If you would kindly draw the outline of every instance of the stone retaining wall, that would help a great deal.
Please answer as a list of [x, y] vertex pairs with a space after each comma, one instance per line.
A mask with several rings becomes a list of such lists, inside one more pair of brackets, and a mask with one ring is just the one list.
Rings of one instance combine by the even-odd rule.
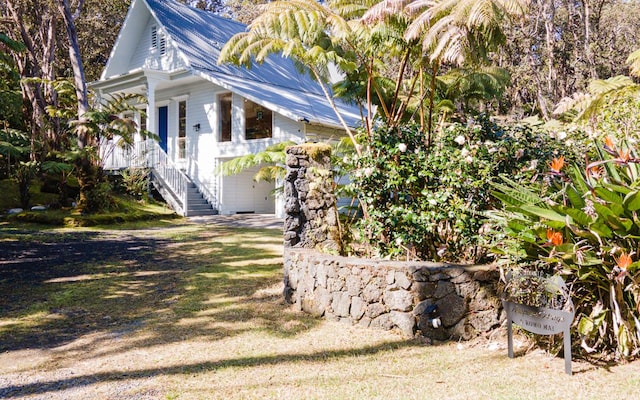
[[496, 293], [499, 272], [489, 266], [463, 266], [424, 262], [402, 262], [382, 261], [327, 255], [311, 249], [285, 248], [284, 268], [285, 298], [303, 311], [330, 319], [348, 321], [354, 324], [385, 329], [398, 329], [408, 336], [420, 335], [437, 340], [462, 339], [466, 340], [499, 326], [502, 316], [501, 304]]
[[504, 317], [496, 292], [498, 272], [486, 266], [464, 266], [424, 262], [397, 262], [341, 257], [328, 254], [339, 254], [341, 248], [338, 217], [330, 164], [331, 147], [320, 144], [307, 144], [286, 148], [287, 173], [285, 179], [284, 267], [285, 299], [297, 305], [300, 310], [328, 318], [384, 329], [398, 329], [408, 336], [417, 334], [437, 340], [467, 339], [496, 327]]
[[286, 159], [287, 171], [284, 182], [285, 204], [284, 239], [284, 247], [316, 248], [326, 251], [339, 253], [341, 249], [339, 235], [339, 224], [334, 191], [334, 185], [330, 162], [331, 146], [311, 143], [286, 148]]

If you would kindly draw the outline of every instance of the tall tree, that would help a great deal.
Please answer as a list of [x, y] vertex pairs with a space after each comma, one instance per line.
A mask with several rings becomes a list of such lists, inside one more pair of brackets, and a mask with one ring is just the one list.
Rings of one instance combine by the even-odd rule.
[[[85, 0], [82, 8], [83, 12], [74, 20], [77, 29], [79, 45], [86, 76], [87, 82], [98, 80], [105, 66], [118, 34], [126, 16], [131, 0], [111, 0], [107, 1], [95, 0]], [[71, 68], [65, 57], [60, 59], [61, 73], [66, 74]]]
[[11, 52], [22, 78], [21, 85], [23, 96], [27, 101], [30, 112], [25, 122], [31, 132], [31, 159], [35, 160], [38, 156], [37, 143], [43, 143], [45, 152], [51, 149], [56, 149], [61, 146], [59, 134], [61, 130], [60, 120], [47, 116], [47, 106], [55, 106], [57, 102], [56, 94], [53, 88], [53, 82], [56, 77], [56, 51], [58, 43], [57, 25], [58, 15], [54, 4], [49, 1], [31, 0], [8, 0], [0, 5], [2, 16], [11, 22], [6, 32], [12, 40], [19, 41], [25, 45], [25, 52]]
[[640, 20], [636, 17], [640, 12], [640, 2], [621, 0], [585, 0], [572, 2], [548, 0], [531, 1], [528, 11], [518, 25], [507, 30], [508, 39], [501, 55], [495, 61], [512, 72], [513, 85], [506, 98], [511, 112], [519, 115], [537, 114], [546, 119], [552, 118], [553, 105], [563, 98], [585, 90], [593, 79], [606, 79], [618, 75], [625, 75], [629, 72], [624, 58], [640, 45]]
[[5, 33], [0, 33], [0, 129], [9, 127], [22, 130], [24, 126], [22, 118], [22, 99], [20, 89], [20, 77], [13, 59], [11, 53], [24, 51], [24, 45], [11, 39]]
[[434, 126], [433, 119], [435, 112], [436, 83], [440, 69], [444, 66], [451, 66], [460, 68], [469, 67], [476, 68], [487, 62], [490, 54], [505, 42], [504, 28], [506, 20], [510, 17], [523, 15], [525, 8], [525, 0], [384, 0], [372, 7], [362, 18], [366, 21], [379, 21], [393, 16], [400, 12], [406, 14], [410, 22], [404, 34], [406, 42], [417, 41], [422, 44], [422, 53], [429, 64], [424, 65], [429, 71], [429, 87], [427, 91], [421, 89], [421, 98], [428, 96], [427, 144], [431, 142], [431, 134]]

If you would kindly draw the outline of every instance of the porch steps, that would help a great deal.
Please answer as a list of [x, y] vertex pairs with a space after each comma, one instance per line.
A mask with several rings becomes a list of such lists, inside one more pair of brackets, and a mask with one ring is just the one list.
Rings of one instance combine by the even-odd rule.
[[196, 186], [193, 182], [189, 182], [187, 189], [187, 216], [196, 216], [217, 215], [219, 210], [214, 209], [212, 206], [203, 196], [198, 190]]

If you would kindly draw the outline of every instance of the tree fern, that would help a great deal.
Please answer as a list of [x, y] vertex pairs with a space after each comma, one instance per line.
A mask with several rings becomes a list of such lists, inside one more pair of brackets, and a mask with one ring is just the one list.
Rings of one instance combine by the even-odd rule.
[[629, 55], [627, 62], [630, 66], [630, 73], [632, 76], [640, 78], [640, 48]]

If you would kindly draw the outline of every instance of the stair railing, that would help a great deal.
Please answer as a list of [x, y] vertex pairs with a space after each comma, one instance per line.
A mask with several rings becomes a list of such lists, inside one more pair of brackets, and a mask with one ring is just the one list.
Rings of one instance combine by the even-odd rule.
[[152, 169], [154, 176], [160, 180], [162, 184], [168, 188], [177, 202], [173, 202], [169, 199], [165, 198], [168, 202], [178, 204], [172, 204], [178, 213], [184, 216], [188, 215], [188, 187], [190, 180], [172, 161], [161, 147], [157, 141], [149, 139], [144, 142], [146, 147], [147, 161], [147, 166]]

